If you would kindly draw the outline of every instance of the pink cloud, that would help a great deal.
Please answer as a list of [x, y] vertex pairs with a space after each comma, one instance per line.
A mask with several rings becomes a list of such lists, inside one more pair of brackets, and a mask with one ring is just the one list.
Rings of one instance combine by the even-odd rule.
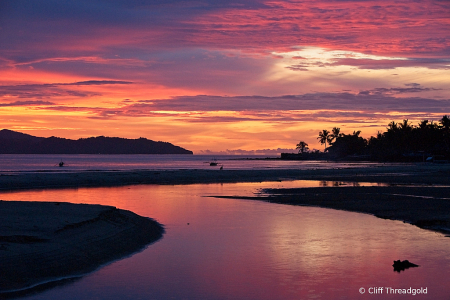
[[35, 98], [33, 99], [51, 98], [67, 96], [71, 96], [77, 98], [83, 98], [101, 95], [99, 94], [101, 93], [76, 90], [65, 88], [65, 86], [89, 86], [112, 85], [123, 85], [132, 84], [132, 82], [126, 81], [102, 80], [90, 80], [86, 81], [82, 81], [69, 83], [57, 83], [35, 84], [7, 85], [0, 85], [0, 96], [5, 96], [21, 98]]
[[404, 60], [395, 59], [395, 60], [382, 59], [378, 60], [372, 59], [364, 59], [344, 58], [341, 59], [337, 59], [332, 63], [326, 64], [323, 66], [339, 66], [341, 65], [354, 66], [360, 69], [392, 69], [402, 67], [424, 67], [432, 69], [450, 69], [450, 59], [440, 59], [418, 58], [412, 58]]
[[[348, 123], [371, 121], [393, 112], [406, 115], [413, 114], [429, 115], [433, 114], [449, 114], [450, 100], [439, 100], [417, 97], [405, 97], [399, 98], [395, 95], [425, 92], [431, 90], [416, 84], [410, 84], [403, 88], [378, 88], [371, 90], [364, 90], [356, 94], [344, 92], [340, 93], [314, 93], [299, 95], [291, 95], [276, 97], [248, 96], [210, 96], [206, 95], [174, 97], [170, 99], [159, 99], [122, 102], [121, 106], [111, 107], [88, 107], [61, 105], [52, 105], [39, 101], [35, 103], [40, 110], [77, 111], [84, 111], [90, 114], [89, 118], [110, 119], [136, 117], [167, 117], [189, 123], [196, 123], [201, 122], [210, 123], [214, 122], [218, 123], [244, 121], [265, 121], [282, 122], [313, 121], [319, 122], [338, 118]], [[212, 115], [208, 112], [225, 112], [233, 112], [232, 115], [220, 113]], [[31, 101], [26, 105], [32, 105]]]
[[[235, 49], [252, 52], [260, 52], [289, 50], [296, 46], [312, 46], [376, 54], [412, 57], [447, 57], [450, 48], [448, 15], [450, 11], [449, 2], [428, 0], [419, 2], [403, 1], [303, 1], [255, 1], [250, 5], [239, 6], [214, 4], [209, 6], [184, 1], [189, 6], [132, 6], [125, 8], [104, 4], [104, 11], [95, 12], [98, 7], [93, 4], [91, 13], [79, 14], [50, 18], [45, 10], [45, 4], [32, 15], [14, 8], [3, 17], [14, 26], [3, 28], [4, 48], [15, 51], [3, 51], [4, 59], [11, 59], [19, 63], [53, 57], [57, 52], [73, 57], [97, 55], [103, 59], [111, 59], [118, 55], [123, 59], [136, 59], [144, 61], [143, 57], [148, 49], [155, 51], [184, 48]], [[19, 34], [10, 28], [28, 28]], [[69, 4], [80, 10], [82, 5]], [[45, 35], [50, 29], [53, 35]], [[32, 53], [25, 49], [33, 49]]]
[[281, 1], [270, 2], [270, 7], [266, 7], [255, 10], [237, 10], [231, 9], [199, 17], [191, 21], [189, 25], [196, 25], [200, 24], [204, 27], [192, 36], [194, 42], [200, 43], [204, 40], [208, 40], [208, 44], [224, 47], [228, 45], [234, 48], [256, 47], [262, 50], [267, 49], [289, 49], [293, 46], [310, 45], [331, 49], [336, 49], [383, 55], [389, 55], [413, 57], [420, 53], [425, 56], [446, 57], [450, 46], [448, 38], [449, 23], [445, 21], [450, 11], [450, 6], [447, 2], [425, 1], [420, 2], [402, 1], [397, 2], [387, 1], [297, 1], [293, 2]]
[[[169, 135], [175, 130], [151, 124], [153, 119], [165, 118], [178, 122], [178, 130], [195, 139], [190, 127], [224, 126], [241, 121], [262, 123], [293, 124], [302, 120], [313, 126], [334, 120], [348, 124], [370, 124], [392, 114], [413, 118], [449, 114], [450, 98], [442, 82], [446, 80], [444, 72], [448, 69], [450, 48], [450, 1], [387, 1], [292, 0], [280, 1], [244, 0], [238, 2], [205, 0], [201, 1], [156, 0], [152, 1], [98, 1], [23, 1], [9, 1], [0, 11], [0, 104], [3, 110], [16, 111], [21, 123], [30, 118], [20, 115], [24, 110], [36, 112], [36, 124], [49, 121], [49, 115], [59, 122], [75, 127], [89, 126], [84, 124], [112, 124], [116, 127], [127, 126], [123, 120], [136, 120], [137, 126], [149, 126]], [[308, 49], [341, 50], [383, 56], [383, 59], [358, 59], [358, 55], [343, 55], [329, 60], [309, 59], [296, 54], [289, 62], [289, 56], [279, 53]], [[428, 68], [433, 77], [416, 77], [404, 79], [403, 71], [392, 71], [400, 75], [390, 78], [378, 77], [370, 70], [385, 70], [416, 67]], [[328, 74], [310, 72], [312, 67], [349, 66], [359, 74], [365, 72], [372, 76], [348, 80], [336, 72]], [[3, 117], [1, 121], [12, 122], [9, 117]], [[282, 66], [299, 72], [293, 74]]]
[[5, 107], [24, 106], [45, 106], [54, 105], [55, 103], [47, 101], [36, 101], [33, 100], [29, 101], [16, 101], [8, 103], [0, 103], [0, 107]]

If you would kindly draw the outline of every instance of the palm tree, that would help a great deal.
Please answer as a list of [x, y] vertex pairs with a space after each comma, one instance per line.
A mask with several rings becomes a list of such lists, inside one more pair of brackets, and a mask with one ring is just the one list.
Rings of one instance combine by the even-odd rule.
[[446, 115], [444, 115], [442, 119], [439, 121], [442, 125], [442, 128], [446, 129], [446, 130], [450, 129], [450, 117]]
[[430, 124], [429, 125], [429, 120], [423, 120], [419, 123], [418, 127], [421, 129], [426, 129]]
[[408, 119], [404, 119], [403, 122], [398, 125], [398, 128], [406, 132], [408, 132], [412, 130], [413, 128], [409, 122], [408, 123]]
[[442, 136], [447, 149], [447, 152], [450, 152], [450, 119], [448, 115], [444, 115], [442, 119], [439, 121], [441, 124], [442, 132], [443, 132]]
[[305, 142], [303, 141], [301, 141], [296, 145], [296, 149], [299, 149], [299, 153], [303, 153], [307, 150], [309, 149], [308, 146], [309, 145]]
[[319, 136], [318, 138], [321, 144], [325, 144], [325, 152], [327, 147], [327, 142], [330, 143], [330, 132], [327, 130], [322, 130], [322, 132], [319, 132]]
[[389, 123], [388, 126], [388, 132], [394, 132], [398, 130], [399, 128], [397, 124], [398, 123], [396, 123], [393, 121]]
[[336, 127], [335, 126], [332, 130], [332, 133], [330, 135], [329, 142], [331, 143], [337, 139], [337, 138], [342, 136], [344, 134], [340, 133], [340, 128]]

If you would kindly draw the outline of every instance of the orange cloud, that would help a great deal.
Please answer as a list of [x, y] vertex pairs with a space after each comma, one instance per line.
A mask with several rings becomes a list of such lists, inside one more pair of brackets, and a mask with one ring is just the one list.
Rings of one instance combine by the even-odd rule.
[[0, 31], [0, 121], [5, 127], [43, 136], [54, 135], [75, 138], [97, 135], [109, 135], [135, 138], [140, 136], [171, 142], [193, 150], [253, 149], [291, 147], [301, 138], [320, 149], [316, 137], [319, 130], [339, 126], [348, 131], [363, 129], [363, 136], [374, 134], [393, 119], [409, 118], [412, 122], [425, 118], [436, 120], [449, 112], [449, 59], [450, 4], [444, 1], [311, 1], [273, 1], [245, 0], [236, 5], [232, 2], [204, 1], [140, 2], [129, 1], [89, 2], [41, 0], [38, 4], [25, 0], [26, 6], [10, 1], [0, 12], [3, 24]]

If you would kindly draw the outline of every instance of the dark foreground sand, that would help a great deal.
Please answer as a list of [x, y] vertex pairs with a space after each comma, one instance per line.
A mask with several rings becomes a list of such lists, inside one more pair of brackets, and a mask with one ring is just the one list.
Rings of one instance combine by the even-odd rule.
[[147, 245], [161, 238], [164, 231], [163, 227], [154, 220], [139, 216], [129, 211], [122, 210], [109, 206], [45, 202], [0, 201], [0, 266], [1, 270], [0, 283], [0, 299], [12, 296], [20, 290], [32, 288], [37, 285], [67, 277], [77, 277], [92, 271], [104, 264], [131, 254], [142, 249]]

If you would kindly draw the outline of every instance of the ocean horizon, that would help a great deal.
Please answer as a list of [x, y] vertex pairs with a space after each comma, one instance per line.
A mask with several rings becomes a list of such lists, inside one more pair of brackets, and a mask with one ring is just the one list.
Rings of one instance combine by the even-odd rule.
[[[282, 160], [275, 156], [257, 155], [189, 155], [167, 154], [122, 154], [118, 155], [96, 154], [0, 154], [0, 172], [67, 172], [100, 171], [167, 170], [192, 169], [213, 169], [222, 167], [229, 170], [254, 170], [277, 169], [311, 169], [344, 168], [367, 166], [376, 166], [381, 164], [374, 162], [340, 162], [318, 161], [302, 161]], [[64, 162], [63, 167], [59, 167], [59, 162]], [[211, 162], [218, 163], [214, 166], [209, 165]]]

